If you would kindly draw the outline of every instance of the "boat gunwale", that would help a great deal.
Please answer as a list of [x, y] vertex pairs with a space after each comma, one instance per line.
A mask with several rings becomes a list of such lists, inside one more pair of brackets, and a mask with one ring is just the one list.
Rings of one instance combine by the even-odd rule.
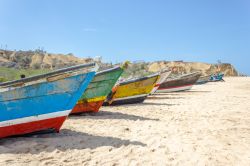
[[48, 73], [37, 75], [29, 77], [16, 80], [4, 82], [2, 83], [0, 83], [0, 88], [3, 87], [3, 88], [9, 86], [14, 85], [18, 83], [25, 83], [34, 81], [46, 78], [52, 76], [57, 75], [68, 72], [72, 72], [85, 68], [91, 67], [95, 67], [96, 65], [96, 63], [86, 63], [88, 64], [83, 64], [69, 67], [60, 69], [53, 71], [52, 71]]
[[97, 72], [95, 76], [99, 76], [99, 75], [107, 73], [113, 71], [120, 69], [123, 69], [119, 66], [117, 66], [107, 69]]
[[133, 79], [125, 81], [118, 83], [118, 85], [125, 85], [131, 83], [137, 82], [149, 79], [151, 78], [160, 76], [160, 73], [155, 73], [157, 74], [154, 74], [147, 76]]
[[181, 77], [174, 78], [167, 80], [166, 80], [162, 83], [165, 83], [174, 81], [181, 80], [188, 78], [198, 76], [196, 75], [201, 75], [201, 72], [194, 72], [186, 74], [179, 76]]

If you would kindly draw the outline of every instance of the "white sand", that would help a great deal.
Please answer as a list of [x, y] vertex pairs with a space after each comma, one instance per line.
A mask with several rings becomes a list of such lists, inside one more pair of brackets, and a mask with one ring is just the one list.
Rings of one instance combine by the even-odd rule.
[[0, 140], [0, 165], [112, 165], [250, 165], [250, 78], [226, 78], [226, 82], [210, 83], [203, 85], [198, 85], [193, 88], [191, 92], [185, 92], [166, 94], [161, 94], [153, 96], [146, 100], [144, 104], [114, 107], [103, 107], [100, 112], [94, 115], [82, 116], [75, 116], [68, 119], [59, 134], [48, 134], [30, 137], [9, 138]]

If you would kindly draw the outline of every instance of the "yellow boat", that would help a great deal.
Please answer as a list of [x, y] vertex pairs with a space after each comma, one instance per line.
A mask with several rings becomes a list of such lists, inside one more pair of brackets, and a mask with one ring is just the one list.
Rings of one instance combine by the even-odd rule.
[[131, 80], [125, 81], [119, 83], [113, 88], [111, 93], [110, 94], [107, 98], [107, 101], [103, 104], [106, 105], [115, 105], [128, 104], [139, 103], [143, 102], [154, 87], [160, 76], [159, 74], [155, 74], [153, 75], [144, 77]]

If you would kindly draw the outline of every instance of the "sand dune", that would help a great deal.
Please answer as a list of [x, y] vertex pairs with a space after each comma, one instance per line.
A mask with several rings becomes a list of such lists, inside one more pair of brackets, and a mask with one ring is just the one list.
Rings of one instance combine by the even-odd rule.
[[226, 78], [226, 82], [210, 83], [203, 85], [197, 85], [191, 91], [187, 92], [164, 94], [158, 94], [150, 97], [142, 104], [108, 107], [103, 107], [99, 113], [93, 114], [87, 114], [80, 116], [71, 116], [65, 123], [60, 133], [37, 135], [30, 137], [22, 137], [3, 139], [0, 140], [0, 165], [113, 165], [250, 165], [250, 78], [245, 77], [243, 78]]

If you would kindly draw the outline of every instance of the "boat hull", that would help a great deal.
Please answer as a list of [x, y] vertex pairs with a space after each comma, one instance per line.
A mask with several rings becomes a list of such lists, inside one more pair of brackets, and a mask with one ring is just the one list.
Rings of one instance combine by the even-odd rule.
[[182, 77], [176, 79], [168, 80], [162, 83], [158, 89], [157, 91], [158, 93], [165, 92], [175, 92], [189, 90], [191, 89], [193, 85], [194, 85], [201, 75], [200, 73], [191, 73], [193, 74], [186, 75]]
[[[144, 101], [147, 97], [148, 95], [146, 94], [142, 94], [144, 95], [139, 95], [128, 97], [121, 98], [117, 99], [114, 99], [111, 105], [115, 106], [116, 105], [131, 104], [140, 103], [144, 102]], [[106, 101], [104, 104], [105, 105], [107, 105], [105, 106], [109, 105]]]
[[0, 138], [6, 137], [9, 136], [26, 134], [31, 133], [38, 131], [44, 131], [42, 130], [52, 129], [57, 132], [59, 132], [60, 129], [67, 117], [67, 115], [63, 116], [61, 116], [53, 118], [48, 118], [41, 120], [35, 119], [34, 121], [12, 125], [3, 127], [1, 127], [0, 132]]
[[129, 104], [140, 103], [144, 101], [150, 92], [151, 92], [159, 78], [159, 75], [157, 75], [150, 77], [146, 77], [136, 80], [124, 82], [121, 83], [117, 86], [113, 88], [112, 93], [108, 96], [108, 100], [103, 104], [106, 105], [114, 105]]
[[71, 114], [80, 114], [86, 112], [98, 112], [102, 105], [103, 105], [104, 101], [105, 100], [101, 100], [99, 101], [91, 102], [77, 103], [74, 107], [71, 112]]
[[96, 74], [94, 78], [91, 82], [86, 90], [83, 94], [80, 99], [74, 107], [71, 112], [71, 114], [78, 114], [86, 112], [98, 112], [103, 103], [107, 96], [111, 91], [112, 88], [115, 84], [123, 72], [123, 68], [117, 67], [112, 69], [111, 69], [100, 72]]
[[0, 108], [1, 112], [0, 123], [0, 138], [15, 135], [27, 134], [30, 133], [48, 129], [53, 129], [58, 132], [63, 123], [73, 107], [82, 94], [85, 90], [92, 79], [93, 79], [95, 72], [90, 72], [85, 74], [71, 75], [66, 78], [56, 77], [60, 79], [59, 80], [35, 82], [31, 84], [27, 82], [27, 85], [17, 87], [13, 87], [6, 89], [0, 89]]
[[155, 93], [162, 83], [166, 80], [169, 75], [170, 75], [171, 71], [165, 71], [161, 73], [160, 77], [154, 87], [150, 93], [151, 94]]
[[181, 86], [173, 87], [164, 89], [160, 89], [156, 92], [161, 93], [172, 92], [176, 92], [190, 90], [191, 89], [193, 85], [183, 85], [185, 86]]
[[210, 77], [209, 81], [212, 82], [225, 81], [223, 80], [224, 74], [216, 74], [218, 75], [214, 75]]

